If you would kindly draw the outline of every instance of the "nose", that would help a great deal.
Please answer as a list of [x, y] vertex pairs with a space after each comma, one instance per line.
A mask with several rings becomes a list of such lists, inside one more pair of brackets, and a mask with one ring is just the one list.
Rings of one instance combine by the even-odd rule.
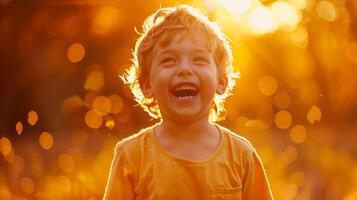
[[182, 60], [178, 66], [177, 69], [177, 74], [180, 75], [191, 75], [193, 73], [191, 63], [187, 60]]

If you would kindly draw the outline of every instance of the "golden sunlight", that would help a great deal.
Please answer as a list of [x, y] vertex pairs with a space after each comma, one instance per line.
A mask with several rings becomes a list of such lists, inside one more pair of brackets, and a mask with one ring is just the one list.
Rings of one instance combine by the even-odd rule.
[[257, 6], [257, 7], [253, 9], [250, 15], [248, 20], [249, 24], [249, 27], [252, 32], [256, 34], [262, 34], [271, 33], [278, 29], [278, 24], [274, 17], [272, 10], [266, 7], [262, 6]]
[[234, 15], [237, 20], [240, 20], [242, 16], [246, 13], [251, 9], [253, 3], [252, 0], [217, 0], [218, 5], [219, 4], [227, 10], [232, 14]]

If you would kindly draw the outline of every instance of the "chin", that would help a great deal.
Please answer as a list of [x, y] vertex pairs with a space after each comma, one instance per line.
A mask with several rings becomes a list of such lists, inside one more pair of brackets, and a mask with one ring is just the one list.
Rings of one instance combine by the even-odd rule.
[[182, 112], [178, 113], [178, 112], [174, 114], [173, 122], [174, 121], [176, 121], [182, 123], [191, 123], [197, 121], [199, 121], [204, 115], [201, 114], [203, 113], [189, 111], [187, 112]]

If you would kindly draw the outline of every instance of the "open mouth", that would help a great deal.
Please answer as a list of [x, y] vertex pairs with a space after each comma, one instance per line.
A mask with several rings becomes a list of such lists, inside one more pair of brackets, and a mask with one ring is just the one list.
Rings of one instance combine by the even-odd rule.
[[171, 91], [173, 96], [174, 96], [181, 99], [191, 98], [197, 95], [198, 95], [199, 91], [198, 87], [193, 84], [189, 83], [183, 83], [185, 84], [180, 84], [174, 87]]

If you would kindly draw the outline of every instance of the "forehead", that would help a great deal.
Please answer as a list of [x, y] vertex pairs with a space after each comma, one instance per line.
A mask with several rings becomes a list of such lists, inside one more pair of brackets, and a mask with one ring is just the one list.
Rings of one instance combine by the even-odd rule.
[[202, 31], [195, 31], [195, 32], [188, 30], [177, 30], [177, 31], [170, 33], [172, 34], [167, 34], [167, 35], [160, 38], [159, 39], [153, 50], [154, 57], [155, 56], [157, 56], [163, 53], [168, 51], [191, 50], [201, 51], [205, 52], [210, 53], [210, 46], [207, 34], [206, 34]]

